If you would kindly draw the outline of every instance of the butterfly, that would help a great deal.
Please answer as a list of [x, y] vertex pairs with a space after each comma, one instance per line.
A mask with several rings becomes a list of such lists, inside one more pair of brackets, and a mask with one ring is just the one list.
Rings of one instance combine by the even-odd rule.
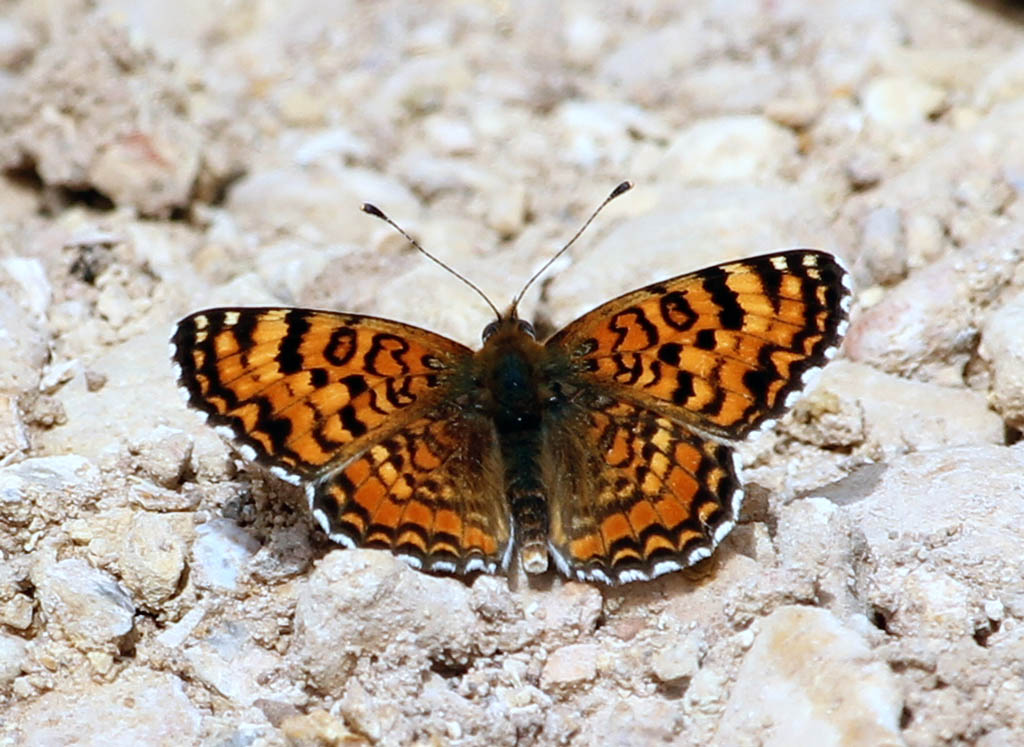
[[[736, 524], [744, 495], [732, 443], [777, 419], [793, 402], [810, 377], [835, 355], [846, 329], [850, 298], [849, 276], [832, 254], [807, 248], [724, 263], [654, 283], [604, 303], [542, 341], [516, 311], [522, 293], [484, 329], [482, 347], [477, 351], [433, 332], [384, 318], [301, 308], [212, 308], [182, 318], [172, 336], [172, 356], [186, 401], [236, 444], [240, 453], [289, 483], [304, 486], [313, 516], [331, 539], [345, 546], [389, 549], [418, 569], [449, 574], [507, 571], [517, 550], [524, 571], [540, 575], [552, 564], [566, 577], [615, 584], [653, 578], [706, 559]], [[391, 222], [374, 207], [363, 209]]]

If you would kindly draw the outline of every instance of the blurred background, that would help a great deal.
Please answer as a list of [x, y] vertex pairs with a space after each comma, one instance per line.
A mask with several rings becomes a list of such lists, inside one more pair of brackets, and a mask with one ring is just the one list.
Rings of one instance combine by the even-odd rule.
[[[797, 744], [811, 734], [822, 744], [1015, 744], [1024, 742], [1019, 621], [1024, 615], [1019, 549], [1024, 469], [1016, 444], [1024, 421], [1024, 272], [1024, 12], [1019, 4], [960, 0], [512, 2], [0, 1], [0, 743], [350, 744]], [[472, 291], [412, 251], [398, 234], [359, 210], [372, 201], [502, 306], [623, 178], [638, 186], [612, 204], [524, 301], [524, 312], [555, 328], [616, 294], [709, 264], [795, 246], [823, 247], [841, 257], [856, 277], [856, 312], [843, 356], [788, 422], [747, 451], [748, 514], [705, 578], [674, 578], [613, 591], [570, 583], [540, 590], [485, 578], [469, 585], [367, 560], [378, 553], [335, 553], [310, 525], [301, 496], [236, 464], [233, 453], [179, 404], [165, 351], [173, 321], [201, 306], [275, 304], [325, 307], [398, 318], [475, 345], [491, 314]]]

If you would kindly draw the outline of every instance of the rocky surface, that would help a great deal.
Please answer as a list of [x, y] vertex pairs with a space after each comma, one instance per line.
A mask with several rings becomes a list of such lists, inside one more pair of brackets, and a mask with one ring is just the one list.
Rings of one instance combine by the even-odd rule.
[[[650, 744], [1007, 745], [1024, 743], [1024, 346], [1024, 14], [1016, 3], [883, 0], [862, 2], [386, 3], [36, 3], [14, 0], [0, 17], [0, 467], [0, 745], [381, 745]], [[630, 288], [719, 261], [794, 246], [826, 247], [846, 261], [858, 286], [845, 350], [776, 430], [742, 445], [748, 494], [742, 522], [707, 563], [654, 581], [611, 589], [548, 578], [480, 577], [466, 581], [420, 574], [384, 552], [337, 549], [313, 525], [300, 492], [242, 461], [177, 398], [165, 347], [174, 320], [201, 306], [283, 304], [336, 308], [412, 321], [473, 345], [491, 315], [474, 292], [413, 252], [391, 229], [359, 212], [362, 201], [376, 203], [501, 304], [567, 239], [612, 186], [626, 177], [636, 181], [524, 301], [523, 311], [554, 327]]]

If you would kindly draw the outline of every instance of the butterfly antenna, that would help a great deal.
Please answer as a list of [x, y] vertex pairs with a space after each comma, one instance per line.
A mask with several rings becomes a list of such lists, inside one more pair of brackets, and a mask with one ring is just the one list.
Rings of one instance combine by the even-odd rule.
[[414, 248], [445, 270], [460, 280], [479, 294], [499, 319], [503, 317], [495, 305], [479, 287], [467, 278], [447, 264], [426, 250], [410, 235], [375, 205], [365, 202], [362, 206], [362, 211], [387, 223], [406, 239]]
[[564, 246], [549, 259], [526, 283], [514, 299], [512, 305], [513, 315], [519, 303], [533, 283], [559, 258], [570, 248], [608, 203], [633, 188], [633, 183], [627, 180], [617, 185]]

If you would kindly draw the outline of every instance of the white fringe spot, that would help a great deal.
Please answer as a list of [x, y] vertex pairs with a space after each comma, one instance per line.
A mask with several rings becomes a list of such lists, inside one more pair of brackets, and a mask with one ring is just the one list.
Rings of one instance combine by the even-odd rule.
[[302, 481], [300, 477], [290, 472], [279, 466], [273, 466], [269, 468], [270, 473], [282, 480], [296, 486], [300, 485]]
[[692, 565], [710, 556], [712, 551], [707, 547], [702, 546], [696, 548], [688, 555], [687, 560], [688, 564]]

